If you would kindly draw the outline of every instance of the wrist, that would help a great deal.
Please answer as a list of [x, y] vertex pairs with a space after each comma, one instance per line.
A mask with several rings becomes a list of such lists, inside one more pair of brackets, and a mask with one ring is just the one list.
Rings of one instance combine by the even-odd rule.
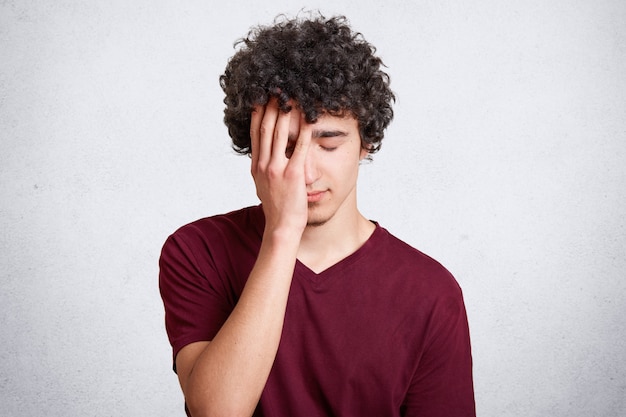
[[263, 242], [273, 246], [284, 248], [293, 247], [297, 248], [299, 246], [303, 231], [303, 229], [294, 227], [273, 227], [266, 225], [263, 235]]

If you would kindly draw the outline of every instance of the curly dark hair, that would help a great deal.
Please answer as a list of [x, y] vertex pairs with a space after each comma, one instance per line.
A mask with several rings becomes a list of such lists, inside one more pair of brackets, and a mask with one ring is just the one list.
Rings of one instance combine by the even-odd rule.
[[344, 16], [326, 18], [321, 15], [289, 19], [280, 15], [271, 26], [259, 26], [250, 30], [247, 37], [236, 42], [235, 46], [238, 50], [228, 63], [224, 73], [220, 78], [220, 84], [225, 94], [224, 120], [236, 152], [249, 155], [251, 151], [250, 132], [251, 113], [255, 105], [265, 105], [272, 96], [277, 97], [282, 111], [290, 111], [289, 99], [295, 101], [309, 123], [314, 123], [320, 114], [326, 113], [337, 116], [352, 115], [358, 122], [363, 148], [372, 154], [379, 150], [385, 129], [393, 118], [392, 103], [395, 97], [389, 86], [390, 78], [380, 67], [385, 65], [375, 54], [376, 48], [366, 41], [360, 33], [353, 32]]

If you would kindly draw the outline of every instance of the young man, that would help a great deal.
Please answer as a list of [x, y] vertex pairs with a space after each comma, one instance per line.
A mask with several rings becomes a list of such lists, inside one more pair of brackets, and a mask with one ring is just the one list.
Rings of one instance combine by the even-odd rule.
[[393, 93], [372, 46], [350, 29], [344, 18], [316, 17], [281, 21], [251, 31], [229, 63], [220, 81], [226, 96], [225, 120], [236, 151], [251, 156], [251, 171], [261, 205], [196, 221], [177, 230], [164, 244], [160, 262], [160, 287], [166, 311], [166, 328], [173, 348], [174, 364], [185, 398], [189, 416], [408, 416], [447, 417], [475, 416], [468, 326], [461, 292], [454, 278], [437, 262], [397, 239], [378, 224], [365, 218], [357, 209], [356, 186], [360, 161], [379, 149], [383, 133], [392, 118]]

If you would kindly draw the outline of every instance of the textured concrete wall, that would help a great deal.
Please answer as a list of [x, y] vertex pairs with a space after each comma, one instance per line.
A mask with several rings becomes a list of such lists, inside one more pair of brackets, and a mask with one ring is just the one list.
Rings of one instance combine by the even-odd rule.
[[[619, 1], [359, 1], [307, 2], [328, 14], [343, 13], [377, 46], [389, 69], [398, 98], [395, 120], [375, 161], [362, 167], [360, 198], [362, 211], [405, 240], [440, 260], [455, 274], [464, 289], [473, 339], [477, 404], [480, 416], [618, 416], [626, 410], [626, 192], [626, 3]], [[232, 155], [222, 122], [222, 98], [217, 79], [232, 51], [232, 43], [254, 23], [270, 21], [278, 12], [297, 12], [302, 5], [289, 1], [172, 2], [150, 1], [66, 1], [0, 1], [0, 318], [0, 414], [8, 416], [182, 416], [182, 398], [170, 365], [170, 352], [163, 327], [163, 312], [157, 289], [157, 260], [162, 242], [176, 227], [199, 217], [256, 203], [246, 159]]]

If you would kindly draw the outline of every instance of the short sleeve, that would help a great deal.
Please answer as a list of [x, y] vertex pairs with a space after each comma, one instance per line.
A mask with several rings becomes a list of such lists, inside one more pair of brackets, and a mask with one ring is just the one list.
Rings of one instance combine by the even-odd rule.
[[466, 312], [460, 288], [456, 294], [448, 294], [435, 301], [429, 319], [425, 348], [406, 397], [402, 415], [408, 417], [426, 416], [433, 417], [475, 417], [475, 404], [472, 377], [472, 361], [469, 332]]
[[165, 325], [169, 340], [173, 348], [174, 370], [176, 354], [186, 345], [194, 342], [212, 340], [227, 318], [233, 307], [220, 280], [206, 241], [192, 226], [179, 230], [167, 239], [163, 247], [159, 263], [159, 287], [165, 310]]

